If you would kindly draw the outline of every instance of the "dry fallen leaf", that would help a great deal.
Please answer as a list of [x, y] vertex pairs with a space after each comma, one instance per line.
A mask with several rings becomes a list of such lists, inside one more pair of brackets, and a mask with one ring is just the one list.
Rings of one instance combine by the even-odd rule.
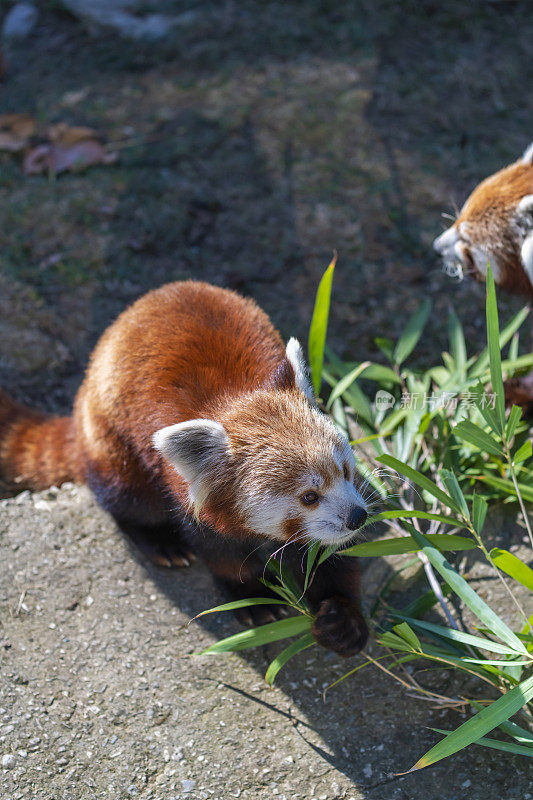
[[29, 175], [45, 173], [56, 174], [66, 171], [80, 171], [97, 164], [112, 164], [117, 160], [118, 154], [107, 151], [101, 143], [93, 139], [85, 139], [76, 144], [65, 146], [58, 144], [42, 144], [30, 150], [24, 158], [23, 167], [24, 172]]
[[119, 156], [116, 152], [110, 152], [101, 141], [96, 130], [85, 127], [72, 127], [63, 122], [47, 126], [43, 134], [39, 131], [41, 142], [36, 144], [30, 144], [31, 140], [36, 134], [36, 122], [29, 114], [7, 114], [0, 117], [0, 149], [15, 153], [24, 151], [23, 170], [28, 175], [47, 173], [56, 174], [66, 171], [79, 171], [98, 164], [113, 164]]
[[70, 127], [63, 122], [47, 127], [46, 133], [50, 143], [44, 143], [32, 149], [26, 154], [23, 165], [24, 173], [29, 174], [38, 174], [43, 173], [56, 174], [66, 171], [79, 171], [97, 164], [110, 164], [115, 162], [118, 157], [116, 153], [108, 152], [99, 139], [97, 132], [91, 128], [81, 127]]
[[17, 114], [8, 114], [0, 115], [0, 150], [12, 152], [19, 152], [24, 149], [35, 132], [36, 125], [34, 120], [29, 114], [23, 113]]

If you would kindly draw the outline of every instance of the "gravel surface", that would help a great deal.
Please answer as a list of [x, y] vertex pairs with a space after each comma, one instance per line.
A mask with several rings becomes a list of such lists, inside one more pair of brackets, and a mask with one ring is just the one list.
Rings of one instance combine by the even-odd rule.
[[[370, 667], [358, 673], [322, 698], [322, 688], [359, 661], [346, 662], [317, 648], [300, 655], [280, 674], [278, 685], [271, 691], [262, 679], [267, 665], [279, 647], [273, 645], [257, 652], [216, 656], [195, 655], [214, 640], [237, 629], [235, 621], [225, 614], [188, 624], [194, 615], [221, 600], [201, 564], [178, 572], [148, 569], [137, 561], [108, 516], [97, 507], [85, 487], [68, 486], [32, 495], [28, 492], [0, 502], [0, 800], [67, 800], [135, 797], [144, 800], [228, 798], [374, 799], [453, 800], [458, 797], [524, 800], [531, 797], [527, 761], [507, 758], [475, 747], [424, 772], [395, 778], [391, 774], [407, 770], [437, 738], [426, 726], [454, 727], [459, 715], [430, 709], [428, 704], [410, 698], [398, 684]], [[383, 560], [370, 563], [365, 580], [367, 602], [389, 565]]]

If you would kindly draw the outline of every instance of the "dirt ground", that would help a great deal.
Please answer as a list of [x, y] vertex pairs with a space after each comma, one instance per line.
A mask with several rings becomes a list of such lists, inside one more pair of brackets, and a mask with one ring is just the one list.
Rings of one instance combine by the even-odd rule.
[[[43, 4], [38, 27], [29, 39], [4, 48], [9, 72], [0, 89], [0, 112], [30, 112], [41, 121], [93, 126], [121, 151], [119, 163], [57, 178], [25, 177], [16, 158], [0, 153], [0, 384], [24, 400], [59, 413], [69, 409], [89, 354], [103, 328], [134, 298], [165, 281], [193, 277], [236, 288], [260, 301], [286, 337], [295, 334], [305, 341], [316, 285], [335, 248], [338, 254], [329, 342], [347, 359], [379, 358], [374, 336], [395, 336], [423, 296], [433, 300], [432, 323], [416, 357], [426, 365], [446, 346], [446, 312], [453, 303], [473, 348], [484, 341], [483, 290], [445, 277], [430, 244], [478, 180], [518, 157], [533, 138], [533, 18], [526, 2], [321, 2], [197, 2], [191, 23], [160, 44], [129, 44], [108, 33], [88, 31], [52, 0]], [[269, 654], [212, 659], [189, 656], [233, 625], [227, 620], [183, 628], [190, 615], [213, 603], [212, 584], [199, 566], [177, 577], [148, 571], [130, 555], [109, 521], [80, 489], [64, 489], [57, 495], [8, 499], [0, 510], [1, 675], [0, 754], [14, 754], [13, 768], [0, 771], [0, 799], [251, 797], [452, 799], [459, 797], [528, 798], [526, 764], [474, 748], [428, 772], [385, 783], [388, 773], [405, 770], [436, 738], [423, 725], [439, 726], [440, 718], [380, 674], [363, 671], [323, 705], [317, 689], [341, 668], [334, 659], [314, 651], [307, 669], [305, 656], [288, 669], [279, 689], [270, 693], [261, 680]], [[503, 318], [521, 305], [517, 299], [500, 297]], [[186, 12], [191, 4], [166, 0], [161, 7]]]

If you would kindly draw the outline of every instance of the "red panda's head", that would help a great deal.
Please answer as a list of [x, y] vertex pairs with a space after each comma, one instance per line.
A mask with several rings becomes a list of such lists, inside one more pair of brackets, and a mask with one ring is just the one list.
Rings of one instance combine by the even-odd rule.
[[294, 338], [287, 345], [286, 356], [268, 383], [223, 403], [213, 419], [192, 420], [162, 429], [154, 435], [154, 445], [188, 483], [190, 504], [198, 518], [218, 529], [233, 527], [267, 538], [280, 541], [317, 541], [325, 545], [342, 543], [350, 540], [367, 518], [366, 503], [356, 485], [359, 478], [352, 449], [347, 438], [340, 432], [330, 419], [319, 411], [315, 404], [300, 346]]
[[443, 258], [446, 270], [453, 275], [471, 274], [479, 280], [484, 280], [487, 272], [487, 263], [490, 263], [496, 284], [512, 292], [533, 297], [533, 142], [519, 160], [481, 182], [468, 198], [454, 224], [434, 241], [434, 248]]

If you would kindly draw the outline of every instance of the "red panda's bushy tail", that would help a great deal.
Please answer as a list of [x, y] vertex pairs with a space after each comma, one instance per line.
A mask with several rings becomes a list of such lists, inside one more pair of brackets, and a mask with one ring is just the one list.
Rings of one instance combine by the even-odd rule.
[[83, 474], [77, 446], [72, 417], [52, 417], [24, 406], [0, 390], [0, 489], [28, 489], [37, 490], [46, 488], [53, 484], [60, 485], [67, 481], [83, 481]]

